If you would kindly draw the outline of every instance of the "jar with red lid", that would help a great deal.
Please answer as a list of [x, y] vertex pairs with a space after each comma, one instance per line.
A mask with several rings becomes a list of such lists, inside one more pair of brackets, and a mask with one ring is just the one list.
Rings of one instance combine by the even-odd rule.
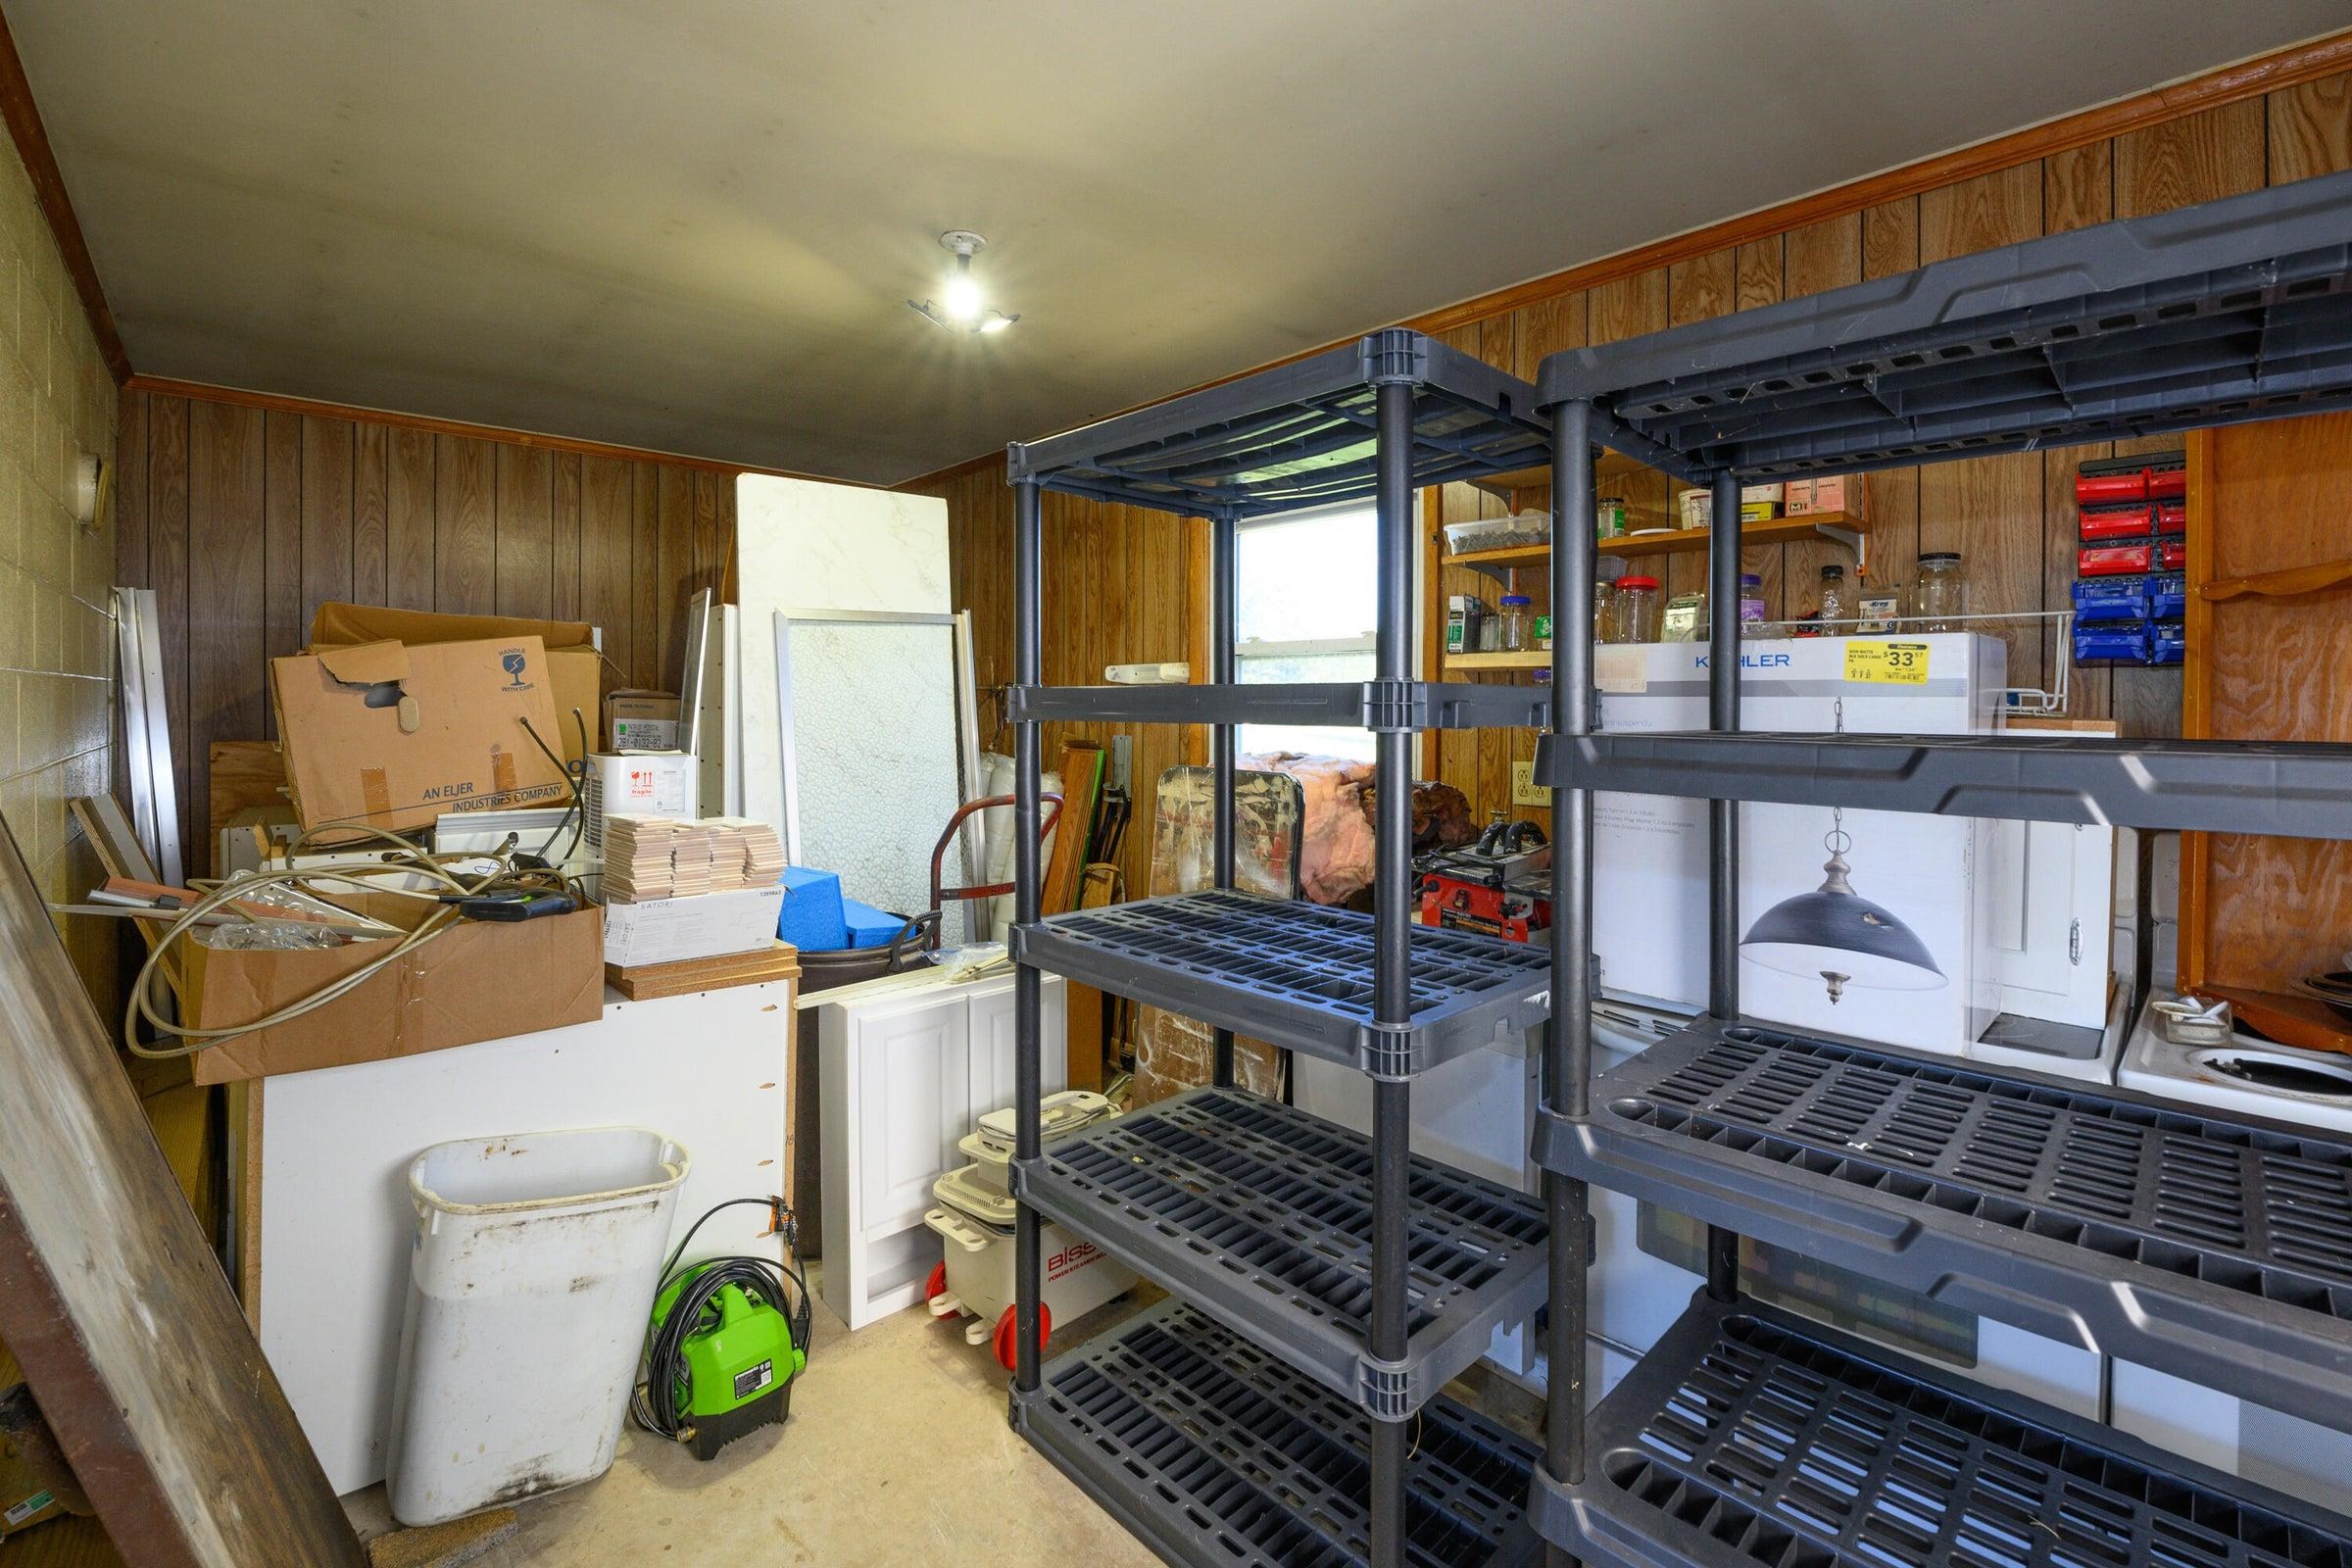
[[1612, 606], [1612, 634], [1609, 641], [1619, 643], [1652, 643], [1660, 640], [1662, 608], [1659, 582], [1654, 576], [1629, 575], [1618, 580]]

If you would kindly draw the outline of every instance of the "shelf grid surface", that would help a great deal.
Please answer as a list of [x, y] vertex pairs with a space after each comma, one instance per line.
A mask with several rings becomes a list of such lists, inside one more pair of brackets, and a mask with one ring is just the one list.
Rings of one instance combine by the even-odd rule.
[[1247, 516], [1371, 498], [1376, 491], [1376, 382], [1400, 378], [1413, 388], [1412, 482], [1416, 487], [1471, 479], [1549, 459], [1549, 425], [1536, 415], [1534, 387], [1419, 333], [1394, 328], [1224, 386], [1209, 388], [1009, 451], [1008, 477], [1036, 479], [1050, 489], [1189, 514]]
[[1460, 931], [1415, 927], [1410, 944], [1410, 1025], [1400, 1032], [1374, 1025], [1374, 923], [1367, 913], [1213, 889], [1055, 915], [1012, 931], [1013, 956], [1084, 983], [1286, 1047], [1388, 1076], [1403, 1076], [1541, 1022], [1547, 1014], [1551, 971], [1544, 948]]
[[[1215, 1568], [1348, 1568], [1368, 1562], [1369, 1423], [1367, 1417], [1180, 1301], [1163, 1302], [1049, 1363], [1036, 1396], [1014, 1395], [1014, 1424], [1084, 1490], [1170, 1561]], [[1424, 1408], [1407, 1467], [1405, 1560], [1415, 1568], [1514, 1568], [1535, 1562], [1542, 1548], [1522, 1513], [1536, 1452], [1529, 1442], [1443, 1397]]]
[[2352, 838], [2352, 746], [2334, 743], [2213, 741], [2002, 734], [1932, 736], [1690, 731], [1541, 737], [1534, 776], [1546, 786], [1955, 815], [2335, 839]]
[[1415, 1155], [1410, 1159], [1406, 1358], [1396, 1365], [1370, 1360], [1364, 1341], [1371, 1300], [1372, 1154], [1365, 1136], [1242, 1090], [1198, 1089], [1050, 1143], [1040, 1157], [1015, 1168], [1022, 1199], [1375, 1413], [1394, 1420], [1418, 1405], [1487, 1350], [1493, 1327], [1532, 1312], [1542, 1296], [1547, 1225], [1539, 1200]]
[[1709, 321], [1548, 357], [1539, 372], [1543, 404], [1590, 400], [1635, 434], [1707, 468], [1728, 468], [1748, 481], [1930, 462], [2319, 412], [2352, 402], [2352, 173], [2330, 174], [2144, 218], [2053, 235]]
[[1704, 1568], [1825, 1568], [1846, 1564], [1896, 1568], [2352, 1568], [2352, 1523], [2165, 1454], [2082, 1419], [1963, 1386], [1769, 1308], [1707, 1303], [1702, 1297], [1592, 1414], [1587, 1483], [1571, 1490], [1539, 1480], [1532, 1507], [1540, 1531], [1589, 1563]]
[[1764, 1025], [1705, 1020], [1602, 1076], [1585, 1123], [1546, 1116], [1537, 1138], [1543, 1163], [2016, 1324], [2166, 1370], [2335, 1427], [2352, 1427], [2352, 1139], [2055, 1079], [2000, 1076], [1969, 1065], [1798, 1036]]

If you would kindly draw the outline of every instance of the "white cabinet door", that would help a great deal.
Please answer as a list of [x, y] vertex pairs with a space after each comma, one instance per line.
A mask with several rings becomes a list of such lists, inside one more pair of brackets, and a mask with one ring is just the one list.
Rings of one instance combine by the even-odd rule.
[[[1016, 1091], [1013, 983], [1007, 978], [1004, 983], [973, 992], [968, 1001], [970, 1053], [966, 1103], [968, 1121], [949, 1142], [943, 1165], [952, 1166], [964, 1162], [956, 1141], [976, 1128], [979, 1116], [1013, 1104]], [[1065, 989], [1061, 976], [1043, 976], [1041, 987], [1041, 1093], [1053, 1094], [1066, 1087]]]
[[876, 1239], [918, 1225], [933, 1202], [932, 1185], [943, 1170], [943, 1149], [951, 1154], [966, 1128], [970, 1043], [965, 1009], [942, 996], [927, 1005], [866, 1014], [856, 1021], [851, 1055], [853, 1112], [859, 1130], [856, 1170], [859, 1200], [855, 1222], [865, 1239]]

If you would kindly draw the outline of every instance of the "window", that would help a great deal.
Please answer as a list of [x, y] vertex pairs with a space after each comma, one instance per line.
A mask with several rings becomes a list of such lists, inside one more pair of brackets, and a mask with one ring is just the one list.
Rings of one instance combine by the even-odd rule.
[[[1250, 685], [1370, 680], [1376, 673], [1377, 565], [1374, 509], [1357, 504], [1242, 523], [1238, 531], [1237, 680]], [[1243, 754], [1287, 751], [1373, 760], [1376, 745], [1371, 732], [1315, 726], [1244, 725], [1236, 738]]]

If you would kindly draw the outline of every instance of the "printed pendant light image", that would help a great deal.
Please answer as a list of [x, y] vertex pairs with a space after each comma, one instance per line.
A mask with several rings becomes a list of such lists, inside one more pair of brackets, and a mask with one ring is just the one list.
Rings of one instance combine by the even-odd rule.
[[1936, 990], [1949, 983], [1928, 949], [1912, 929], [1885, 907], [1856, 894], [1850, 883], [1851, 866], [1846, 858], [1853, 841], [1843, 830], [1841, 808], [1824, 842], [1830, 854], [1820, 889], [1784, 900], [1759, 917], [1740, 945], [1742, 956], [1777, 972], [1798, 975], [1818, 974], [1826, 983], [1831, 1004], [1838, 1004], [1848, 984], [1872, 990]]

